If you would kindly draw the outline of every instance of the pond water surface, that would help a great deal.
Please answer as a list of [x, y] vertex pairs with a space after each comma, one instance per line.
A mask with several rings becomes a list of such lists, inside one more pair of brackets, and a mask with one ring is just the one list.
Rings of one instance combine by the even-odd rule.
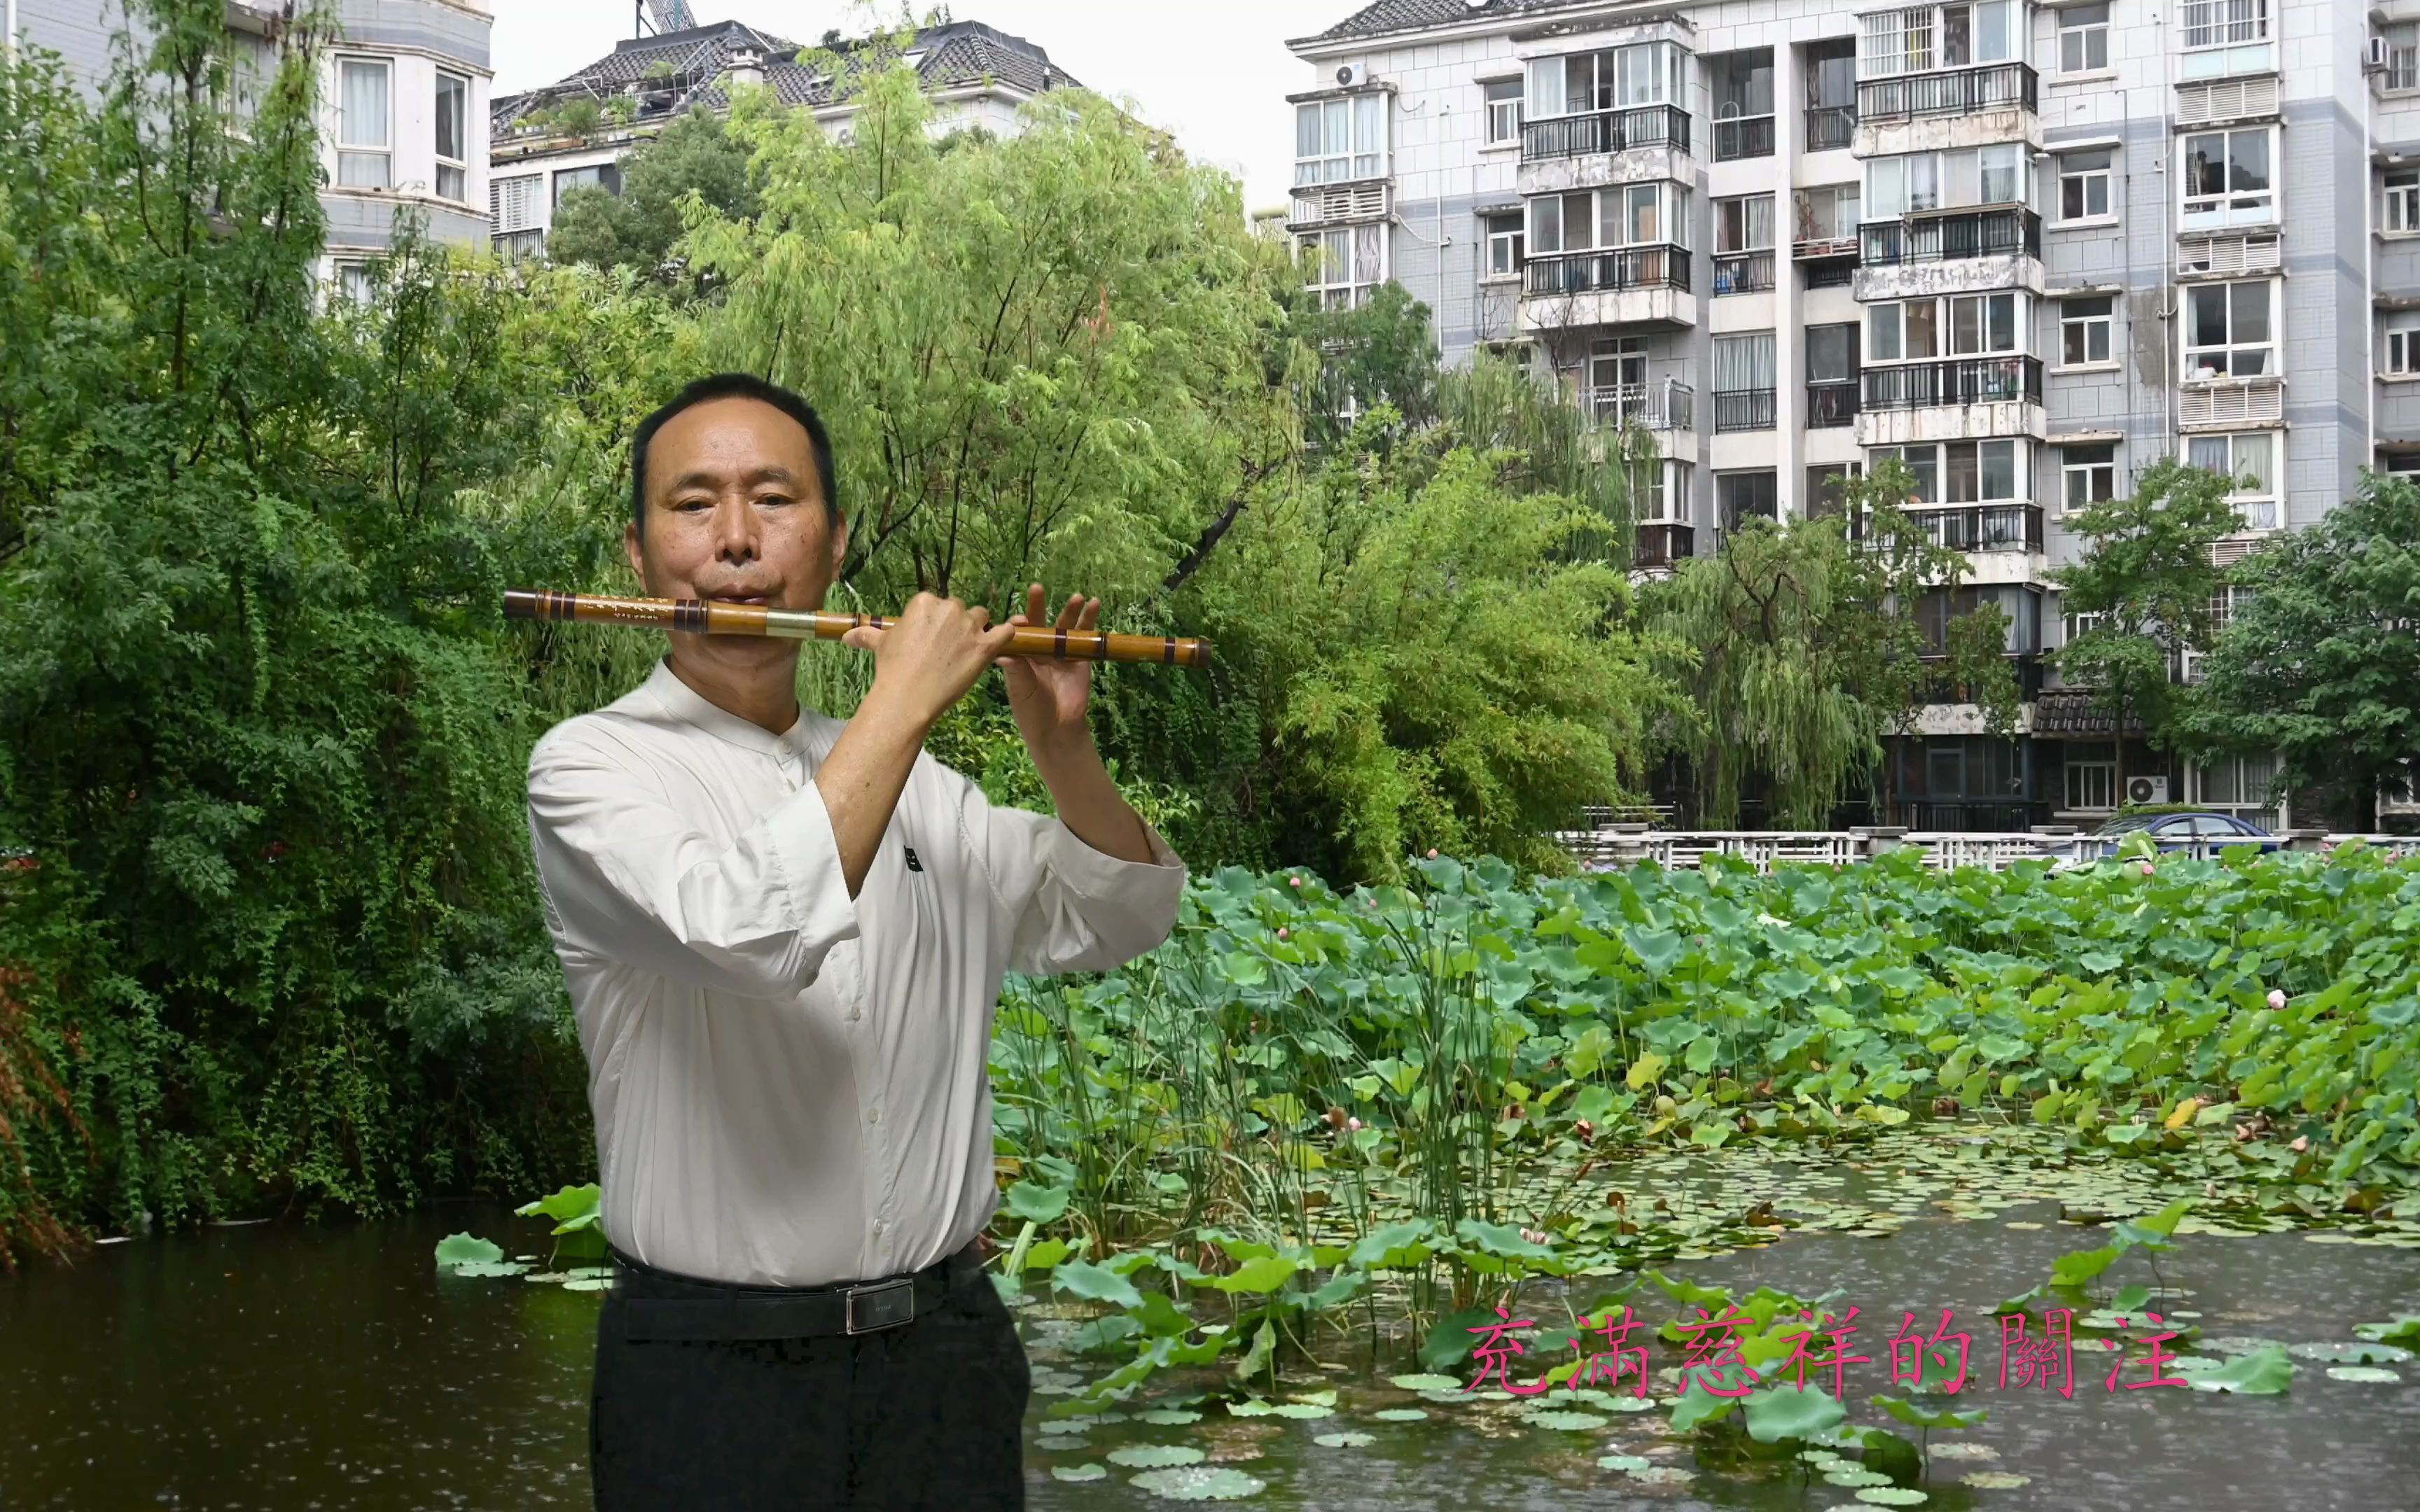
[[[586, 1504], [585, 1400], [597, 1296], [512, 1280], [440, 1277], [430, 1262], [437, 1238], [460, 1228], [528, 1244], [533, 1226], [497, 1210], [448, 1208], [365, 1225], [231, 1227], [101, 1247], [69, 1270], [35, 1263], [0, 1286], [0, 1508], [539, 1507]], [[2226, 1512], [2230, 1509], [2398, 1512], [2420, 1507], [2420, 1363], [2397, 1365], [2397, 1384], [2342, 1382], [2305, 1358], [2284, 1396], [2233, 1396], [2170, 1388], [2107, 1393], [2098, 1348], [2077, 1349], [2073, 1399], [1995, 1385], [2000, 1350], [1989, 1306], [2040, 1281], [2054, 1257], [2093, 1241], [2045, 1206], [1987, 1221], [1925, 1222], [1885, 1238], [1817, 1233], [1678, 1267], [1691, 1278], [1747, 1289], [1761, 1282], [1861, 1308], [1854, 1347], [1880, 1362], [1901, 1314], [1952, 1307], [1976, 1342], [1963, 1408], [1988, 1408], [1988, 1423], [1932, 1442], [1974, 1445], [1935, 1458], [1922, 1486], [1936, 1509]], [[1230, 1419], [1215, 1402], [1197, 1425], [1101, 1422], [1063, 1448], [1037, 1429], [1055, 1396], [1036, 1396], [1028, 1454], [1032, 1505], [1042, 1510], [1156, 1506], [1107, 1455], [1128, 1443], [1188, 1445], [1266, 1484], [1246, 1505], [1335, 1508], [1556, 1507], [1754, 1509], [1862, 1507], [1854, 1490], [1800, 1476], [1701, 1464], [1691, 1445], [1661, 1436], [1665, 1412], [1617, 1414], [1594, 1431], [1552, 1431], [1517, 1421], [1503, 1403], [1422, 1401], [1386, 1383], [1394, 1361], [1373, 1381], [1357, 1368], [1287, 1385], [1341, 1389], [1332, 1417]], [[2420, 1312], [2420, 1251], [2310, 1243], [2298, 1234], [2182, 1237], [2162, 1265], [2208, 1335], [2252, 1335], [2293, 1342], [2348, 1341], [2353, 1322]], [[1693, 1479], [1651, 1487], [1594, 1462], [1617, 1453], [1691, 1472]], [[1523, 1314], [1560, 1324], [1566, 1317], [1543, 1287], [1524, 1295]], [[1852, 1400], [1889, 1386], [1879, 1362], [1851, 1371]], [[2022, 1488], [1975, 1490], [1961, 1478], [1981, 1471], [2027, 1476]], [[1104, 1479], [1064, 1484], [1051, 1466], [1105, 1465]], [[1367, 1446], [1322, 1447], [1319, 1434], [1368, 1432]], [[1386, 1423], [1373, 1412], [1410, 1406], [1430, 1413], [1420, 1422]], [[2119, 1279], [2147, 1279], [2133, 1256]], [[1886, 1421], [1860, 1403], [1854, 1422]]]

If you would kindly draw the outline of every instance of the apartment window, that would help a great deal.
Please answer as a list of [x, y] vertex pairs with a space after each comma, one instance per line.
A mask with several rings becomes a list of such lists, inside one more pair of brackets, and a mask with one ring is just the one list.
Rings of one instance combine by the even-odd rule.
[[1486, 253], [1484, 278], [1489, 280], [1507, 279], [1517, 276], [1524, 259], [1524, 231], [1522, 216], [1515, 212], [1482, 217]]
[[440, 71], [437, 75], [434, 105], [436, 173], [436, 193], [441, 197], [458, 201], [468, 199], [467, 138], [469, 80]]
[[2383, 334], [2383, 372], [2394, 376], [2420, 376], [2420, 316], [2407, 314], [2391, 317], [2394, 323]]
[[2097, 812], [2114, 810], [2117, 799], [2117, 751], [2115, 742], [2068, 742], [2065, 750], [2065, 807], [2069, 811]]
[[1316, 295], [1323, 310], [1353, 309], [1367, 303], [1376, 285], [1385, 279], [1383, 225], [1363, 225], [1333, 228], [1299, 239], [1305, 268], [1305, 287]]
[[576, 189], [597, 188], [618, 195], [620, 187], [620, 176], [618, 164], [605, 163], [561, 170], [552, 175], [552, 203], [558, 207], [566, 195]]
[[1852, 323], [1806, 326], [1807, 377], [1809, 383], [1844, 383], [1854, 379], [1858, 365], [1858, 325]]
[[2382, 180], [2384, 200], [2381, 216], [2382, 228], [2391, 233], [2420, 233], [2420, 172], [2405, 171], [2386, 174]]
[[538, 228], [545, 180], [543, 176], [534, 174], [509, 177], [491, 177], [489, 182], [491, 231], [499, 236]]
[[2212, 807], [2262, 809], [2270, 806], [2278, 763], [2273, 753], [2226, 758], [2194, 767], [2199, 803]]
[[1723, 529], [1736, 531], [1743, 520], [1753, 517], [1777, 519], [1777, 473], [1770, 470], [1718, 473], [1716, 477], [1718, 512]]
[[2382, 89], [2391, 92], [2399, 92], [2420, 89], [2420, 26], [2402, 24], [2382, 29], [2381, 35], [2385, 43], [2386, 69], [2381, 80]]
[[1491, 147], [1518, 144], [1521, 134], [1525, 84], [1519, 79], [1487, 81], [1482, 86], [1486, 112], [1486, 144]]
[[1887, 220], [1944, 208], [2026, 203], [2030, 199], [2025, 151], [2022, 144], [2007, 143], [1979, 147], [1870, 159], [1867, 163], [1866, 213], [1869, 219]]
[[1678, 104], [1683, 100], [1684, 53], [1674, 43], [1655, 42], [1594, 53], [1532, 59], [1528, 69], [1527, 117], [1534, 119], [1659, 104]]
[[1690, 524], [1694, 516], [1691, 496], [1693, 464], [1655, 459], [1632, 465], [1630, 478], [1636, 517], [1641, 523], [1667, 523]]
[[1775, 100], [1773, 54], [1770, 48], [1734, 54], [1711, 60], [1714, 124], [1713, 148], [1715, 162], [1770, 156], [1775, 149], [1774, 116]]
[[1821, 464], [1807, 467], [1806, 475], [1807, 512], [1810, 518], [1840, 515], [1845, 510], [1848, 500], [1848, 486], [1851, 480], [1860, 474], [1858, 464]]
[[2242, 517], [2245, 530], [2274, 530], [2277, 520], [2274, 459], [2276, 437], [2272, 433], [2248, 433], [2188, 437], [2187, 463], [2232, 478], [2236, 486], [2228, 497]]
[[1771, 429], [1776, 425], [1776, 333], [1768, 331], [1714, 337], [1713, 351], [1714, 413], [1716, 432]]
[[337, 183], [341, 187], [393, 188], [391, 68], [384, 60], [345, 58], [339, 64]]
[[2063, 155], [2058, 161], [2059, 187], [2059, 215], [2063, 224], [2104, 220], [2112, 217], [2112, 151], [2101, 151]]
[[2057, 54], [2059, 70], [2063, 75], [2097, 71], [2109, 68], [2108, 48], [2109, 8], [2106, 4], [2071, 8], [2058, 12]]
[[1868, 306], [1869, 351], [1876, 362], [1916, 361], [1944, 356], [1982, 356], [2018, 353], [2022, 349], [2020, 296], [2011, 290], [1997, 293], [1875, 303]]
[[1911, 494], [1902, 503], [1909, 506], [1938, 503], [1941, 498], [1940, 485], [1939, 446], [1929, 444], [1911, 446], [1875, 448], [1867, 453], [1869, 473], [1890, 460], [1901, 463], [1913, 476]]
[[2115, 498], [2115, 443], [2082, 444], [2060, 447], [2063, 509], [2070, 514]]
[[1386, 174], [1388, 95], [1375, 92], [1298, 105], [1295, 183], [1299, 186], [1379, 177]]
[[1877, 448], [1868, 452], [1869, 468], [1893, 459], [1904, 464], [1916, 481], [1910, 505], [1960, 504], [2017, 501], [2021, 497], [2019, 443], [2013, 438], [1970, 441]]
[[2269, 0], [2185, 0], [2181, 8], [2184, 49], [2191, 50], [2264, 40], [2270, 37]]
[[2273, 129], [2259, 128], [2190, 134], [2183, 138], [2182, 212], [2185, 228], [2266, 224], [2273, 218]]
[[1980, 4], [1919, 7], [1863, 16], [1859, 52], [1859, 77], [1876, 78], [2011, 60], [2017, 55], [2020, 11], [2009, 0], [1986, 0]]
[[1795, 240], [1802, 242], [1838, 241], [1856, 238], [1862, 192], [1856, 183], [1812, 187], [1798, 192], [1796, 202], [1797, 227]]
[[333, 265], [334, 293], [339, 300], [357, 305], [366, 305], [374, 300], [375, 290], [370, 263], [358, 260], [337, 260]]
[[1773, 243], [1772, 226], [1774, 197], [1769, 194], [1715, 200], [1715, 253], [1719, 255], [1772, 249]]
[[2071, 367], [2096, 365], [2110, 363], [2112, 350], [2113, 300], [2106, 297], [2060, 301], [2061, 335], [2060, 360], [2063, 365]]
[[2184, 372], [2189, 378], [2200, 379], [2273, 374], [2275, 335], [2273, 315], [2273, 284], [2264, 280], [2236, 283], [2192, 285], [2185, 291]]
[[1811, 44], [1805, 58], [1807, 108], [1804, 147], [1807, 151], [1836, 150], [1852, 146], [1856, 110], [1856, 69], [1855, 45], [1853, 39], [1840, 39]]

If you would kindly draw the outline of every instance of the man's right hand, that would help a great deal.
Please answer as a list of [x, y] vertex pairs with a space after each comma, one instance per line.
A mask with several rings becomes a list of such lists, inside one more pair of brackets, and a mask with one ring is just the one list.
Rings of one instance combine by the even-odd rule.
[[875, 655], [876, 674], [867, 702], [877, 702], [916, 722], [921, 732], [940, 717], [1005, 651], [1016, 631], [1015, 625], [990, 625], [988, 608], [920, 592], [886, 628], [861, 626], [845, 633], [842, 643]]

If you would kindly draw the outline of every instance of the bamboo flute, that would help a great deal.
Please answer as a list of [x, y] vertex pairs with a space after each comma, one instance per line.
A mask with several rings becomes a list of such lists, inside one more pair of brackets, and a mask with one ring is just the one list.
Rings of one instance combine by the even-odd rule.
[[[885, 617], [789, 609], [695, 600], [645, 599], [515, 589], [505, 591], [504, 609], [507, 619], [623, 625], [700, 634], [750, 635], [788, 639], [837, 640], [854, 627], [887, 628], [892, 622]], [[1020, 626], [1005, 650], [1007, 655], [1031, 657], [1158, 664], [1202, 669], [1209, 665], [1210, 644], [1203, 639], [1064, 630], [1046, 626]]]

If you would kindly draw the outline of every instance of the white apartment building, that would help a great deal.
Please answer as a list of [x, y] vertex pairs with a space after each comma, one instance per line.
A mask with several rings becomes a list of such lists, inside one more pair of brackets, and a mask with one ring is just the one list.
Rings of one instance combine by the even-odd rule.
[[[320, 274], [357, 288], [369, 264], [393, 246], [398, 216], [416, 216], [430, 240], [476, 246], [486, 236], [487, 128], [492, 0], [340, 0], [332, 9], [335, 28], [317, 46], [320, 70], [322, 191], [327, 243]], [[106, 78], [114, 38], [128, 28], [123, 6], [93, 0], [10, 0], [11, 43], [60, 54], [70, 75], [91, 88]], [[258, 0], [225, 0], [225, 17], [234, 61], [236, 107], [240, 110], [274, 67], [289, 19], [284, 7]]]
[[[577, 187], [598, 187], [619, 193], [619, 161], [637, 145], [659, 133], [666, 122], [696, 108], [727, 114], [733, 85], [770, 86], [784, 104], [810, 109], [826, 131], [845, 138], [856, 106], [834, 99], [833, 80], [797, 63], [800, 45], [732, 21], [625, 39], [608, 55], [551, 86], [497, 99], [492, 109], [489, 205], [494, 246], [507, 256], [539, 252], [560, 197]], [[974, 126], [1006, 136], [1019, 130], [1018, 107], [1047, 90], [1078, 85], [1039, 46], [976, 23], [953, 23], [922, 29], [903, 54], [935, 102], [932, 129], [936, 134]]]
[[1887, 781], [1898, 810], [1921, 827], [1997, 827], [2094, 819], [2126, 800], [2201, 802], [2276, 824], [2261, 760], [2180, 767], [2128, 740], [2129, 795], [2117, 792], [2118, 733], [2080, 690], [2045, 687], [2041, 656], [2066, 631], [2047, 571], [2079, 554], [2062, 516], [2171, 454], [2255, 480], [2237, 499], [2247, 529], [2220, 550], [2230, 561], [2271, 532], [2310, 523], [2353, 490], [2363, 467], [2420, 472], [2420, 1], [1982, 0], [1913, 6], [1782, 0], [1381, 0], [1290, 46], [1312, 75], [1298, 95], [1292, 230], [1330, 302], [1353, 303], [1390, 278], [1431, 305], [1448, 362], [1486, 347], [1552, 374], [1600, 414], [1643, 424], [1663, 455], [1646, 489], [1635, 561], [1646, 569], [1712, 549], [1742, 518], [1820, 513], [1840, 475], [1898, 456], [1919, 480], [1915, 517], [1972, 564], [1964, 586], [1924, 609], [1941, 618], [1988, 599], [2006, 611], [2026, 704], [2019, 740], [1988, 739], [1972, 705], [1934, 705], [1918, 738], [1895, 742]]

